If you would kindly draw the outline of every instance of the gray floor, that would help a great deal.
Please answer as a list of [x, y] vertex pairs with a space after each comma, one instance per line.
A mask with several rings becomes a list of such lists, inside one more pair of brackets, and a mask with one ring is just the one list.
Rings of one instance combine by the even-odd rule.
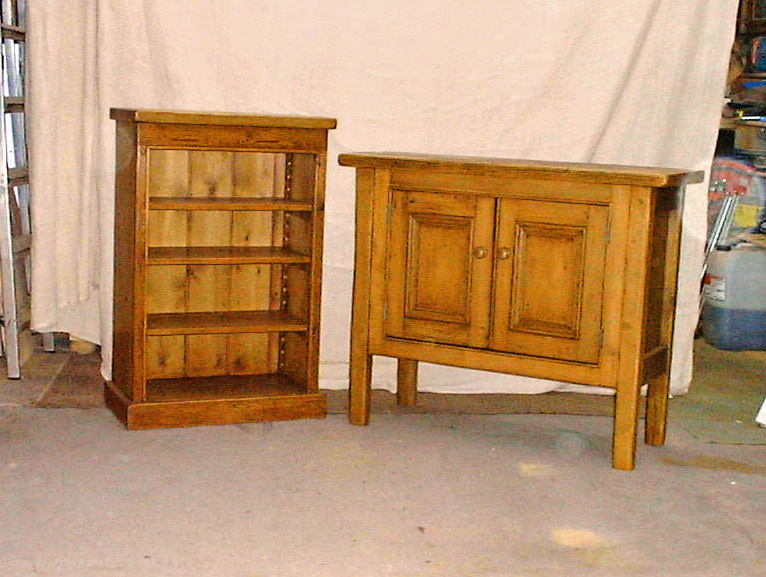
[[766, 575], [766, 447], [704, 443], [671, 421], [668, 444], [660, 449], [640, 444], [635, 472], [615, 472], [609, 465], [611, 418], [552, 415], [375, 415], [369, 428], [352, 427], [341, 414], [322, 420], [127, 433], [105, 409], [34, 409], [9, 401], [0, 406], [0, 577], [54, 576], [209, 577], [368, 576], [424, 577], [517, 576], [711, 576], [744, 577]]

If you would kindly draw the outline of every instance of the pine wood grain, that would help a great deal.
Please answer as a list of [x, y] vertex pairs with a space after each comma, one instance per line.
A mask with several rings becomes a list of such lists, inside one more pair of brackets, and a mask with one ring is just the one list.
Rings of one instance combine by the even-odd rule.
[[336, 119], [304, 116], [245, 114], [219, 112], [179, 111], [138, 109], [123, 109], [111, 108], [110, 113], [110, 119], [135, 122], [201, 125], [245, 126], [268, 127], [281, 127], [315, 129], [332, 129], [336, 127], [337, 123]]
[[108, 407], [130, 428], [149, 428], [325, 416], [324, 396], [317, 393], [324, 183], [328, 129], [336, 126], [333, 119], [132, 110], [112, 110], [118, 133], [115, 257], [116, 289], [115, 297], [116, 341], [114, 380], [105, 390]]
[[685, 169], [578, 163], [556, 162], [477, 157], [465, 157], [396, 153], [372, 153], [368, 154], [340, 154], [339, 163], [344, 166], [373, 168], [402, 169], [409, 168], [434, 172], [442, 172], [453, 175], [465, 174], [509, 176], [522, 179], [550, 179], [577, 182], [590, 182], [604, 184], [624, 184], [657, 187], [673, 187], [702, 182], [704, 175], [704, 171], [690, 171]]
[[417, 363], [422, 361], [616, 389], [612, 463], [617, 470], [634, 468], [640, 388], [649, 379], [646, 442], [661, 445], [665, 437], [669, 367], [675, 305], [683, 183], [700, 181], [702, 173], [660, 168], [626, 167], [393, 154], [340, 155], [340, 164], [357, 167], [356, 242], [350, 364], [350, 423], [368, 424], [372, 355], [397, 357], [400, 402], [407, 405], [417, 401]]

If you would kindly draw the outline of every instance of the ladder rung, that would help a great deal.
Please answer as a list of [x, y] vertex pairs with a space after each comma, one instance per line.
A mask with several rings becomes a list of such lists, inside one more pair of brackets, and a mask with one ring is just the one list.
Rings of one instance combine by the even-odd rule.
[[22, 167], [14, 168], [8, 170], [8, 185], [11, 187], [23, 185], [29, 183], [28, 167], [24, 166]]
[[5, 107], [5, 113], [23, 113], [25, 106], [25, 102], [23, 97], [4, 97]]
[[31, 247], [31, 235], [22, 235], [13, 239], [13, 253], [17, 254], [29, 250]]
[[2, 24], [2, 39], [11, 39], [20, 41], [24, 41], [26, 32], [24, 28], [7, 24]]

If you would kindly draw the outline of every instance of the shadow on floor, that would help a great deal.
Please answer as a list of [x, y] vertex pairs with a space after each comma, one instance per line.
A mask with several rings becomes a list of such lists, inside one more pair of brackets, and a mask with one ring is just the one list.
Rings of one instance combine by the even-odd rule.
[[[728, 444], [766, 444], [766, 431], [753, 421], [766, 393], [766, 352], [734, 352], [717, 350], [699, 338], [695, 344], [695, 362], [693, 382], [688, 395], [670, 399], [670, 418], [700, 440]], [[23, 380], [6, 382], [0, 393], [0, 404], [52, 409], [59, 408], [103, 408], [103, 379], [100, 373], [100, 357], [98, 353], [82, 355], [63, 350], [55, 353], [36, 351], [23, 369]], [[375, 413], [482, 414], [566, 414], [604, 416], [613, 415], [613, 396], [570, 393], [550, 393], [539, 395], [493, 394], [474, 394], [470, 395], [419, 393], [417, 407], [397, 407], [395, 395], [384, 390], [374, 390], [371, 410]], [[327, 391], [329, 414], [347, 412], [347, 391]]]

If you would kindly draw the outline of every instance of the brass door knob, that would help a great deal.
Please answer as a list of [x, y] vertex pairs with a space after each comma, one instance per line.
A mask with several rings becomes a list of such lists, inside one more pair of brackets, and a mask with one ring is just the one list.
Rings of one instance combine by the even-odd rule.
[[509, 259], [511, 255], [511, 251], [509, 248], [505, 247], [501, 247], [500, 249], [499, 247], [497, 254], [497, 258], [500, 260], [505, 260]]
[[473, 249], [473, 254], [475, 258], [480, 259], [486, 258], [488, 254], [488, 250], [484, 247], [477, 247]]

